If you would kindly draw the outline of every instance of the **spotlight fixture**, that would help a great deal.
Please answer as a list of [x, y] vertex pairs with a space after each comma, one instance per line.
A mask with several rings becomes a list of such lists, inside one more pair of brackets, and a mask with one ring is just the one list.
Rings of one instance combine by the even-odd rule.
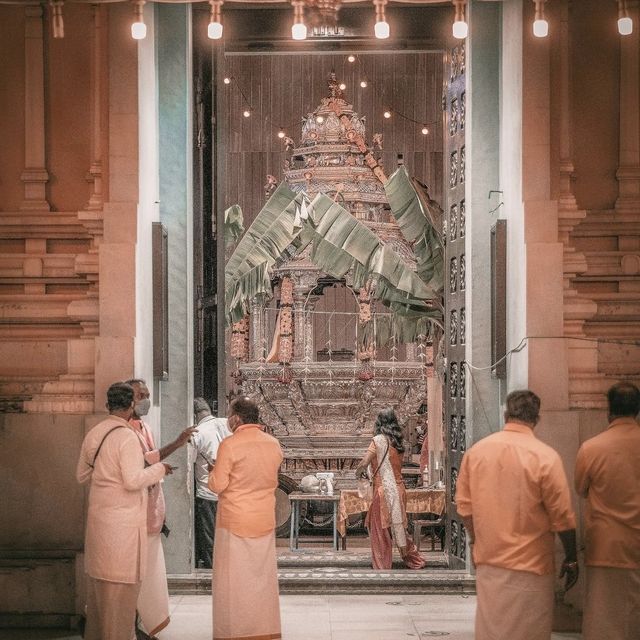
[[390, 31], [389, 25], [386, 21], [385, 12], [385, 7], [387, 0], [372, 0], [375, 8], [375, 20], [374, 33], [376, 38], [381, 39], [385, 39], [389, 37]]
[[210, 8], [210, 17], [207, 32], [208, 38], [214, 40], [221, 39], [223, 34], [223, 26], [221, 22], [221, 7], [223, 3], [223, 0], [209, 0]]
[[340, 90], [344, 91], [346, 88], [346, 84], [341, 82], [339, 86]]
[[294, 10], [294, 22], [291, 29], [292, 37], [295, 40], [304, 40], [307, 36], [307, 28], [304, 22], [304, 0], [292, 0], [291, 3]]
[[281, 127], [277, 135], [279, 137], [277, 138], [283, 139], [285, 136], [285, 132]]
[[352, 63], [355, 62], [356, 58], [354, 55], [349, 55], [347, 58], [348, 62]]
[[223, 79], [223, 83], [227, 85], [229, 85], [231, 83], [231, 79], [230, 77], [226, 77]]
[[362, 80], [360, 83], [360, 87], [362, 88], [366, 88], [368, 85], [367, 81], [366, 80]]
[[140, 40], [145, 38], [147, 33], [147, 28], [144, 21], [143, 8], [146, 0], [133, 0], [134, 3], [135, 19], [131, 26], [131, 34], [133, 39]]
[[392, 115], [390, 110], [385, 110], [383, 114], [384, 118], [387, 119], [391, 118], [391, 114]]
[[452, 34], [455, 39], [465, 39], [468, 34], [468, 26], [465, 17], [465, 12], [466, 0], [452, 0], [455, 10], [454, 21], [452, 29]]
[[545, 17], [544, 8], [545, 0], [534, 0], [535, 8], [535, 18], [533, 24], [533, 36], [540, 38], [548, 37], [549, 26]]
[[59, 39], [60, 38], [64, 38], [64, 25], [62, 13], [62, 8], [65, 0], [51, 0], [49, 2], [52, 12], [52, 32], [53, 38]]
[[249, 118], [251, 114], [251, 111], [249, 109], [245, 109], [243, 112], [243, 115], [245, 118]]
[[423, 126], [421, 130], [421, 133], [424, 135], [428, 135], [429, 133], [429, 129], [425, 126]]
[[618, 29], [619, 34], [624, 36], [632, 34], [633, 30], [633, 21], [628, 12], [627, 0], [618, 0], [618, 19], [617, 23]]

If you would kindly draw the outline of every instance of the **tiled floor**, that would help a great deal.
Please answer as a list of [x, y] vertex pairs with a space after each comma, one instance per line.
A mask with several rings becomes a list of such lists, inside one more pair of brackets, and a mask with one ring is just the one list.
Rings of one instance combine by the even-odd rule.
[[[409, 596], [386, 595], [356, 596], [290, 596], [281, 596], [281, 608], [284, 640], [426, 640], [433, 637], [445, 637], [449, 640], [473, 640], [473, 619], [475, 607], [475, 597], [462, 595], [431, 595]], [[171, 601], [171, 624], [160, 636], [161, 640], [211, 640], [211, 596], [172, 596]], [[80, 640], [77, 636], [63, 633], [30, 631], [14, 632], [0, 629], [0, 640]], [[580, 639], [580, 634], [553, 634], [553, 640]]]

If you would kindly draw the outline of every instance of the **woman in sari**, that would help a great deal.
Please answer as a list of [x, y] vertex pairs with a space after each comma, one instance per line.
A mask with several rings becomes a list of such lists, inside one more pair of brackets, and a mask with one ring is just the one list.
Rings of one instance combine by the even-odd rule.
[[406, 531], [407, 524], [406, 507], [406, 490], [401, 474], [403, 447], [403, 435], [393, 408], [388, 408], [380, 412], [376, 420], [373, 439], [364, 457], [356, 469], [356, 478], [366, 477], [370, 466], [373, 480], [373, 500], [366, 517], [365, 524], [369, 532], [372, 554], [372, 564], [374, 569], [388, 570], [392, 568], [393, 542], [397, 546], [406, 567], [412, 569], [423, 569], [426, 565], [426, 561], [420, 554]]

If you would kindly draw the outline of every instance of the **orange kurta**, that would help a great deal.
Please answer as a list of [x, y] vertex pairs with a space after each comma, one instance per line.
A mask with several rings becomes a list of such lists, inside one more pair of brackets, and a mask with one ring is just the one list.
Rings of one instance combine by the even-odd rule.
[[640, 570], [640, 424], [632, 418], [621, 418], [613, 421], [606, 431], [588, 440], [580, 447], [576, 461], [575, 484], [577, 492], [588, 500], [585, 515], [586, 541], [586, 565]]
[[575, 517], [571, 503], [570, 493], [562, 462], [557, 452], [536, 438], [531, 428], [520, 424], [508, 423], [501, 432], [493, 434], [479, 441], [464, 456], [457, 483], [456, 500], [457, 512], [464, 517], [472, 517], [475, 533], [474, 560], [477, 565], [483, 564], [542, 575], [552, 573], [554, 569], [554, 533], [575, 528]]
[[262, 426], [255, 424], [246, 424], [237, 428], [231, 437], [226, 438], [220, 445], [215, 465], [209, 477], [209, 487], [219, 498], [216, 520], [216, 528], [225, 528], [237, 536], [250, 538], [264, 536], [275, 529], [275, 490], [278, 485], [278, 472], [283, 456], [280, 445], [276, 439], [262, 431]]

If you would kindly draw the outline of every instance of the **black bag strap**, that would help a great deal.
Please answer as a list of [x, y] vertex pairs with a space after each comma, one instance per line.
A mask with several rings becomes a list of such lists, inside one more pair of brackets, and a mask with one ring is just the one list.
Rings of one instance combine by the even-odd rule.
[[122, 425], [117, 425], [109, 430], [103, 437], [97, 449], [93, 458], [92, 462], [87, 464], [89, 467], [94, 468], [95, 463], [99, 453], [105, 441], [109, 434], [118, 429], [123, 428], [127, 428]]
[[375, 476], [376, 476], [387, 456], [389, 451], [390, 445], [388, 438], [387, 439], [387, 448], [381, 461], [374, 472], [371, 478], [372, 481]]

